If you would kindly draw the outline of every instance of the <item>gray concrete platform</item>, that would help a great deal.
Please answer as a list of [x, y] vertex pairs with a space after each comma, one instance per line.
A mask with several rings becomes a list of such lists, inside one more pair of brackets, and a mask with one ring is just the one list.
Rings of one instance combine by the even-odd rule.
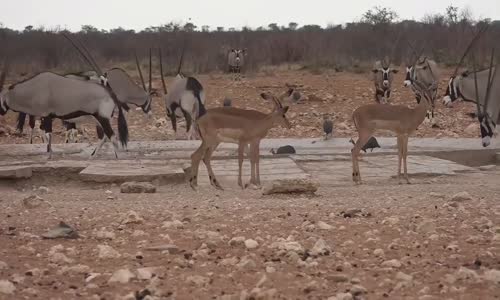
[[19, 166], [0, 166], [0, 179], [17, 179], [30, 178], [32, 175], [32, 168], [29, 166], [21, 166], [17, 165]]
[[185, 181], [185, 175], [183, 169], [178, 167], [167, 165], [162, 166], [154, 165], [148, 165], [137, 163], [130, 163], [123, 160], [123, 164], [93, 164], [82, 170], [79, 174], [80, 179], [87, 182], [108, 183], [119, 183], [129, 181], [155, 181], [155, 180], [166, 183], [180, 183]]

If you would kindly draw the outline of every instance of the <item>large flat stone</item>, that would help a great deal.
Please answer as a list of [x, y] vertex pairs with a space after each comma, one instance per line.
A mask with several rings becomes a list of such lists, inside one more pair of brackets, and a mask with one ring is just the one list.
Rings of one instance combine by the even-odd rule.
[[152, 165], [135, 164], [130, 162], [124, 161], [122, 165], [114, 164], [99, 164], [91, 165], [81, 171], [79, 176], [83, 181], [105, 183], [119, 183], [129, 181], [149, 181], [158, 180], [162, 183], [180, 183], [185, 181], [184, 171], [180, 168], [167, 165], [160, 166]]
[[1, 166], [0, 169], [0, 179], [15, 179], [30, 178], [32, 175], [32, 168], [28, 166]]

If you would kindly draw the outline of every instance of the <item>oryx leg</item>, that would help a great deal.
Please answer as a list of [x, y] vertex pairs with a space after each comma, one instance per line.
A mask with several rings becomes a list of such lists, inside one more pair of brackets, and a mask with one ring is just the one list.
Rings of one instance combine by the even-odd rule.
[[210, 184], [216, 188], [216, 189], [223, 190], [222, 186], [220, 184], [217, 180], [211, 166], [211, 158], [213, 154], [213, 153], [216, 149], [218, 147], [219, 143], [211, 143], [205, 151], [204, 155], [203, 156], [203, 161], [207, 169], [208, 174], [209, 176]]
[[52, 150], [51, 146], [52, 136], [52, 121], [53, 121], [51, 117], [45, 117], [41, 119], [41, 125], [45, 131], [45, 134], [47, 138], [47, 151], [49, 154], [49, 160], [52, 156]]
[[115, 136], [109, 119], [100, 116], [96, 116], [96, 118], [102, 128], [103, 131], [105, 136], [103, 136], [103, 137], [96, 148], [91, 155], [91, 157], [94, 157], [100, 149], [105, 142], [106, 140], [110, 140], [112, 143], [114, 148], [115, 158], [118, 158], [117, 152], [118, 150], [118, 143]]
[[362, 148], [368, 141], [372, 135], [372, 131], [367, 131], [361, 130], [359, 131], [358, 132], [359, 136], [352, 150], [351, 151], [352, 159], [353, 171], [352, 176], [353, 180], [356, 184], [360, 184], [362, 183], [360, 174], [358, 157]]
[[188, 111], [184, 110], [186, 109], [181, 108], [181, 110], [185, 119], [186, 123], [186, 129], [187, 139], [190, 140], [192, 139], [193, 132], [191, 131], [192, 127], [192, 118]]
[[33, 138], [35, 127], [36, 120], [35, 117], [30, 115], [29, 118], [30, 133], [29, 138], [29, 143], [32, 144], [33, 144]]

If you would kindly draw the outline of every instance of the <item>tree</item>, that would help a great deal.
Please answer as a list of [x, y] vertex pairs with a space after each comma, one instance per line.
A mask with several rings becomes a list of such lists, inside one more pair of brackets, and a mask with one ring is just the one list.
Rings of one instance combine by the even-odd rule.
[[322, 30], [321, 26], [313, 24], [309, 24], [311, 25], [304, 25], [304, 26], [300, 28], [300, 30], [307, 31], [320, 31]]
[[197, 26], [190, 22], [189, 22], [184, 25], [183, 30], [188, 32], [192, 32], [196, 30]]
[[298, 23], [294, 22], [290, 22], [288, 25], [288, 28], [291, 30], [296, 30], [298, 27]]
[[95, 27], [91, 25], [82, 25], [81, 28], [80, 32], [87, 34], [90, 33], [96, 33], [100, 31]]
[[451, 5], [446, 8], [446, 22], [449, 24], [455, 24], [458, 22], [459, 8]]
[[202, 32], [209, 32], [210, 30], [210, 26], [208, 25], [203, 25], [202, 28]]
[[273, 31], [279, 31], [280, 29], [278, 25], [276, 24], [278, 23], [272, 23], [268, 25], [268, 28]]
[[217, 29], [218, 32], [223, 32], [224, 31], [224, 27], [220, 26], [218, 26]]
[[34, 27], [32, 25], [28, 25], [27, 27], [26, 25], [23, 32], [25, 33], [30, 32], [32, 31]]
[[377, 6], [373, 7], [375, 8], [369, 10], [363, 14], [362, 18], [362, 22], [367, 23], [374, 25], [379, 25], [390, 24], [397, 20], [398, 16], [398, 15], [393, 9]]

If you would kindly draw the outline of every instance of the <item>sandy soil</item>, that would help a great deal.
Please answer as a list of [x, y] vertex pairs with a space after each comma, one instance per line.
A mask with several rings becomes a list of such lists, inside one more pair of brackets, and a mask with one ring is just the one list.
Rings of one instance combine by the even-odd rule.
[[[338, 299], [364, 299], [494, 299], [500, 297], [500, 206], [498, 199], [500, 173], [498, 169], [485, 172], [448, 177], [414, 179], [414, 185], [397, 185], [395, 181], [369, 182], [363, 186], [321, 187], [316, 196], [293, 195], [261, 196], [259, 191], [231, 189], [218, 193], [210, 187], [202, 187], [198, 193], [185, 186], [162, 186], [156, 194], [121, 194], [115, 185], [83, 185], [79, 182], [0, 182], [0, 280], [8, 280], [15, 289], [14, 296], [0, 293], [0, 299], [212, 299], [324, 299], [334, 296]], [[46, 240], [38, 237], [59, 223], [63, 221], [77, 229], [81, 238], [72, 240]], [[472, 199], [452, 200], [452, 195], [464, 191], [468, 192]], [[23, 202], [24, 197], [37, 193], [43, 200]], [[360, 208], [361, 214], [344, 217], [342, 212]], [[165, 251], [147, 250], [161, 245]], [[47, 194], [40, 184], [50, 187]], [[112, 277], [127, 283], [113, 282]]]
[[[288, 115], [293, 127], [290, 131], [283, 128], [275, 128], [270, 131], [269, 137], [318, 137], [322, 135], [322, 114], [328, 114], [333, 117], [335, 129], [334, 136], [356, 136], [351, 118], [352, 111], [360, 105], [374, 102], [374, 89], [370, 74], [338, 73], [327, 71], [320, 75], [311, 74], [309, 71], [277, 70], [248, 75], [240, 82], [231, 81], [232, 76], [224, 74], [201, 75], [197, 77], [206, 89], [207, 107], [214, 107], [222, 105], [223, 99], [227, 97], [233, 100], [233, 105], [239, 107], [267, 111], [271, 110], [271, 104], [260, 98], [259, 94], [263, 91], [271, 91], [277, 95], [286, 91], [285, 83], [300, 85], [299, 89], [303, 94], [305, 100], [301, 103], [292, 105]], [[475, 105], [468, 103], [459, 103], [453, 108], [446, 108], [440, 103], [446, 87], [449, 74], [453, 70], [447, 70], [442, 72], [438, 102], [436, 106], [436, 120], [439, 128], [431, 128], [430, 124], [425, 124], [417, 131], [416, 136], [434, 137], [472, 137], [479, 136], [479, 127], [476, 120], [471, 118], [466, 113], [475, 112]], [[166, 117], [163, 98], [156, 97], [153, 104], [154, 116], [153, 120], [147, 120], [140, 110], [131, 112], [128, 116], [131, 140], [162, 140], [175, 138], [170, 122]], [[393, 85], [392, 102], [398, 104], [415, 105], [416, 101], [412, 92], [407, 88], [403, 88], [404, 72], [397, 73]], [[26, 143], [27, 136], [20, 137], [12, 135], [8, 136], [0, 136], [0, 143]], [[95, 142], [95, 130], [93, 126], [87, 124], [88, 137], [83, 137], [84, 141]], [[55, 142], [61, 142], [62, 138], [60, 122], [56, 120], [54, 129], [57, 134]], [[7, 116], [6, 122], [14, 127], [17, 115], [10, 112]], [[471, 124], [477, 124], [470, 131], [464, 132], [465, 128]], [[154, 86], [161, 90], [160, 81], [155, 79]], [[178, 138], [183, 138], [184, 126]], [[173, 79], [167, 77], [167, 85]]]

